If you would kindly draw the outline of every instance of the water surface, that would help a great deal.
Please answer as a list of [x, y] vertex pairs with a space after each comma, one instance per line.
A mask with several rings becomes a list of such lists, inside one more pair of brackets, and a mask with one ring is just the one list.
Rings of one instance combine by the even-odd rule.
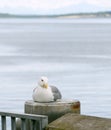
[[37, 81], [40, 76], [44, 75], [48, 77], [50, 84], [56, 85], [62, 93], [64, 99], [78, 99], [81, 103], [81, 113], [84, 114], [99, 116], [104, 117], [111, 117], [111, 58], [111, 19], [84, 19], [86, 20], [79, 19], [75, 20], [59, 19], [60, 20], [54, 19], [0, 19], [0, 90], [0, 111], [5, 111], [24, 112], [24, 101], [32, 99], [32, 94], [33, 88], [37, 85]]

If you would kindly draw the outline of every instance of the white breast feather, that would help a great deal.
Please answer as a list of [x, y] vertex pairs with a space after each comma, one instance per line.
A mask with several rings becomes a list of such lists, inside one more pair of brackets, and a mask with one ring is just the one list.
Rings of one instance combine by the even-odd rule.
[[32, 96], [34, 101], [43, 102], [49, 102], [54, 101], [54, 97], [50, 87], [49, 87], [46, 89], [39, 86], [34, 90], [34, 91]]

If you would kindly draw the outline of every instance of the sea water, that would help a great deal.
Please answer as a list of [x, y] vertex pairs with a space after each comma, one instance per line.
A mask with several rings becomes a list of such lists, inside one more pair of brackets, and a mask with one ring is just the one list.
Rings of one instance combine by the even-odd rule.
[[49, 83], [58, 87], [61, 92], [64, 99], [78, 99], [81, 103], [81, 114], [85, 114], [111, 118], [111, 20], [109, 19], [0, 19], [0, 111], [15, 112], [24, 112], [24, 103], [28, 100], [32, 100], [32, 91], [37, 85], [38, 78], [42, 76], [47, 76], [49, 79]]

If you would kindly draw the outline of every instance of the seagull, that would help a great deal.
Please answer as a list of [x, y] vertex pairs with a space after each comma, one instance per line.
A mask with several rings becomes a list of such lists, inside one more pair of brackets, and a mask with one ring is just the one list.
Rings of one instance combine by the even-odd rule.
[[62, 96], [60, 92], [57, 87], [51, 85], [51, 87], [48, 83], [48, 78], [46, 77], [41, 77], [38, 82], [38, 86], [33, 90], [33, 95], [32, 95], [34, 103], [35, 102], [50, 102], [57, 101], [57, 100], [62, 98]]

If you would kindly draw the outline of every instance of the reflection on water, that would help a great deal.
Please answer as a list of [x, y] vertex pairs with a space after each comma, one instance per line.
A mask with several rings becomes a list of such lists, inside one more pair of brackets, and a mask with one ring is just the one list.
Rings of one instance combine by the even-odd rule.
[[110, 36], [111, 32], [111, 20], [92, 20], [92, 22], [87, 20], [80, 21], [70, 20], [59, 20], [51, 19], [43, 20], [32, 19], [34, 20], [6, 19], [0, 19], [0, 83], [0, 89], [1, 87], [0, 96], [0, 111], [14, 111], [19, 112], [24, 111], [24, 101], [32, 99], [32, 92], [33, 88], [37, 85], [37, 80], [40, 76], [44, 75], [48, 77], [51, 84], [58, 86], [62, 93], [64, 98], [70, 99], [76, 99], [80, 100], [81, 104], [82, 114], [86, 114], [107, 117], [111, 117], [111, 104], [110, 106], [111, 98], [111, 79], [110, 81], [111, 73], [111, 40]]

